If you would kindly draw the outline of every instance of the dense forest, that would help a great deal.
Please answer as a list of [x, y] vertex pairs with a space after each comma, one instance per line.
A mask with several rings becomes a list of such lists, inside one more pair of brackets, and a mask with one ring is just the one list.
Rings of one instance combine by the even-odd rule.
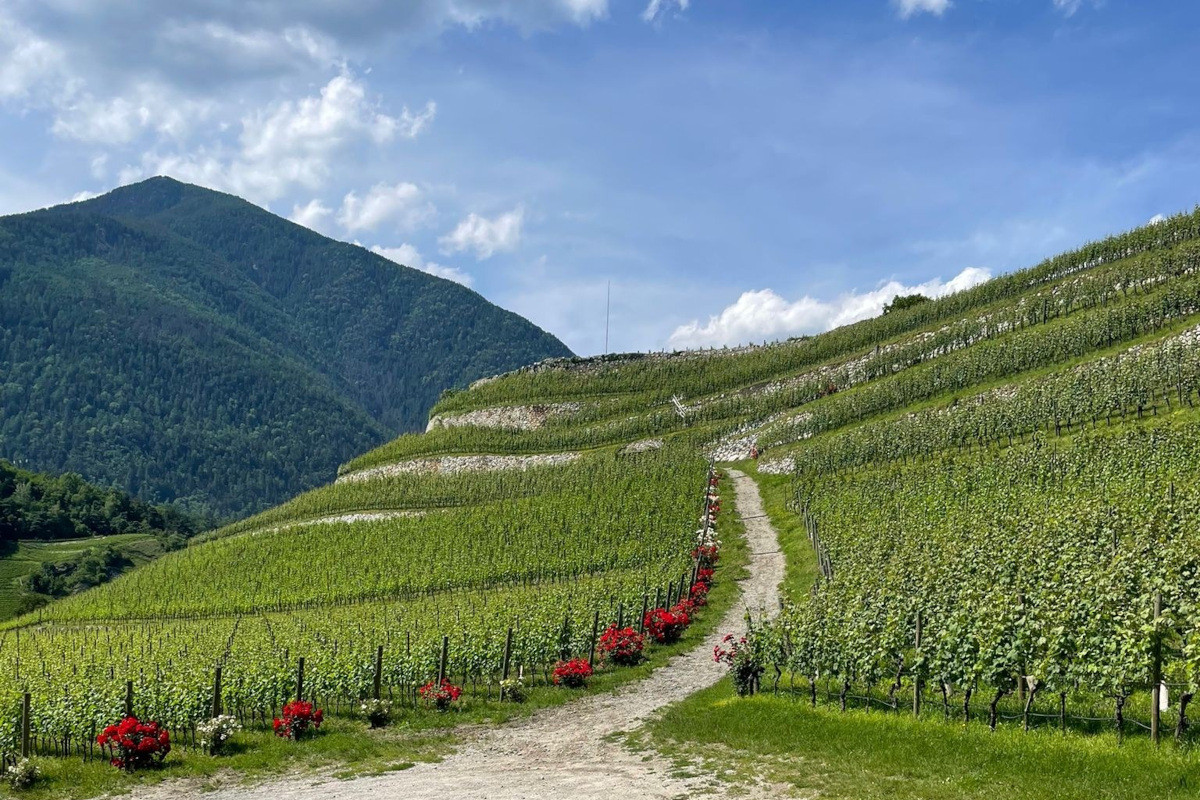
[[22, 539], [55, 540], [133, 533], [149, 533], [180, 546], [188, 538], [210, 526], [213, 520], [182, 511], [170, 505], [153, 505], [112, 488], [102, 488], [88, 483], [76, 474], [53, 475], [23, 470], [0, 460], [0, 546]]
[[571, 355], [561, 342], [515, 314], [500, 309], [465, 287], [395, 264], [356, 246], [333, 241], [237, 198], [158, 177], [81, 203], [0, 219], [0, 456], [31, 469], [76, 473], [99, 484], [120, 486], [142, 499], [232, 518], [259, 510], [332, 478], [339, 463], [404, 431], [423, 429], [428, 411], [443, 389], [549, 357]]

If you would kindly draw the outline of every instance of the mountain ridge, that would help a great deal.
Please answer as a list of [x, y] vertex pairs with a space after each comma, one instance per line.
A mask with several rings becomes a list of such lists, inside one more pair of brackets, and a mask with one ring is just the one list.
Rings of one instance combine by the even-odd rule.
[[40, 469], [75, 472], [157, 502], [174, 501], [229, 517], [265, 507], [332, 477], [339, 462], [402, 431], [423, 429], [429, 409], [444, 389], [570, 351], [550, 334], [465, 287], [389, 261], [358, 246], [331, 240], [235, 197], [164, 178], [154, 178], [81, 202], [0, 218], [0, 359], [10, 377], [0, 383], [0, 455]]

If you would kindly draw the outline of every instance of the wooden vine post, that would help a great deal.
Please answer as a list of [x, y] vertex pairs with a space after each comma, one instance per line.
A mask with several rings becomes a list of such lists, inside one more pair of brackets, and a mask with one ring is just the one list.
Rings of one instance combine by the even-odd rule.
[[21, 754], [22, 758], [28, 758], [32, 755], [31, 750], [31, 695], [28, 691], [23, 694], [22, 706], [21, 727]]
[[502, 680], [508, 680], [510, 672], [511, 656], [514, 631], [512, 627], [508, 627], [503, 653], [502, 668]]
[[381, 700], [383, 661], [383, 645], [377, 646], [374, 675], [373, 690], [373, 696], [376, 701]]
[[446, 679], [448, 657], [449, 635], [444, 635], [443, 637], [438, 670], [438, 685], [440, 686]]
[[133, 715], [134, 696], [133, 681], [127, 679], [126, 686], [125, 708], [124, 709], [126, 717], [132, 717]]
[[1158, 629], [1160, 618], [1162, 613], [1160, 592], [1155, 592], [1153, 606], [1154, 618], [1152, 683], [1151, 736], [1153, 744], [1157, 746], [1160, 742], [1162, 667], [1162, 656], [1161, 639]]
[[298, 660], [296, 686], [296, 701], [303, 701], [304, 680], [305, 658], [301, 656]]
[[[919, 717], [921, 709], [921, 681], [919, 673], [914, 669], [914, 677], [913, 684], [914, 688], [913, 701], [913, 713], [914, 717]], [[922, 628], [922, 618], [920, 610], [916, 611], [915, 627], [914, 648], [916, 652], [916, 658], [919, 659], [919, 654], [921, 646]]]
[[212, 708], [212, 717], [215, 718], [222, 715], [222, 668], [219, 664], [214, 670]]
[[590, 642], [589, 657], [588, 662], [591, 667], [595, 667], [595, 657], [597, 645], [597, 640], [599, 632], [599, 619], [600, 615], [599, 608], [595, 610]]

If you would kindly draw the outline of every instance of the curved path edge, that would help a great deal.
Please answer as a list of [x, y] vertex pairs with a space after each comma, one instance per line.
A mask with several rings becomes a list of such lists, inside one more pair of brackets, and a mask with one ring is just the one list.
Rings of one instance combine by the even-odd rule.
[[[784, 563], [775, 531], [766, 516], [756, 483], [742, 472], [727, 470], [735, 493], [737, 510], [744, 522], [750, 556], [748, 577], [740, 582], [741, 598], [726, 614], [716, 631], [693, 649], [676, 656], [645, 679], [608, 694], [596, 695], [537, 713], [526, 719], [480, 731], [440, 763], [422, 764], [401, 772], [344, 780], [301, 777], [246, 787], [230, 787], [203, 794], [211, 800], [329, 800], [451, 798], [458, 800], [529, 800], [533, 798], [569, 798], [580, 800], [623, 798], [674, 798], [712, 789], [712, 777], [672, 777], [670, 765], [656, 763], [628, 750], [611, 735], [634, 729], [656, 710], [717, 682], [726, 671], [712, 660], [713, 648], [725, 633], [744, 631], [747, 611], [756, 617], [775, 614], [779, 607], [779, 586], [784, 576]], [[180, 786], [167, 783], [135, 797], [180, 797]]]

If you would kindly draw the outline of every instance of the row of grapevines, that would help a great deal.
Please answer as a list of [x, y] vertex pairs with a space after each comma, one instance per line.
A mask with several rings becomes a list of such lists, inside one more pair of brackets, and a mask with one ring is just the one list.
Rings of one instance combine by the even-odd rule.
[[[797, 501], [821, 544], [829, 569], [811, 590], [792, 587], [796, 599], [770, 637], [769, 659], [800, 675], [865, 687], [920, 681], [966, 696], [981, 691], [993, 705], [1016, 688], [1022, 675], [1036, 692], [1065, 699], [1080, 694], [1102, 694], [1120, 703], [1152, 680], [1155, 644], [1161, 646], [1163, 679], [1184, 684], [1190, 694], [1200, 687], [1200, 489], [1192, 479], [1200, 467], [1200, 422], [1179, 426], [1155, 426], [1080, 435], [1067, 447], [1037, 441], [996, 454], [942, 454], [918, 466], [895, 465], [841, 475], [798, 488]], [[1156, 594], [1165, 612], [1159, 619], [1153, 613]]]
[[[1046, 285], [1058, 283], [1086, 269], [1101, 273], [1095, 268], [1146, 253], [1158, 252], [1200, 237], [1200, 212], [1175, 216], [1162, 224], [1137, 229], [1044, 261], [1036, 267], [1007, 275], [960, 293], [843, 327], [820, 336], [769, 347], [744, 350], [682, 353], [667, 358], [637, 354], [565, 364], [565, 368], [543, 367], [528, 369], [490, 380], [464, 392], [449, 393], [433, 410], [438, 414], [527, 401], [532, 396], [544, 401], [616, 394], [640, 393], [664, 402], [673, 394], [699, 396], [747, 386], [839, 358], [844, 358], [913, 331], [937, 325], [994, 304], [1012, 306], [1017, 298]], [[1137, 263], [1127, 275], [1117, 272], [1108, 276], [1110, 286], [1128, 286], [1141, 280], [1148, 263]], [[1059, 293], [1071, 291], [1070, 286], [1062, 286]]]
[[1200, 327], [1113, 355], [1090, 360], [1072, 369], [1036, 377], [951, 403], [948, 407], [933, 408], [894, 418], [882, 419], [813, 439], [794, 453], [799, 471], [814, 475], [884, 462], [922, 457], [942, 450], [992, 442], [1008, 442], [1042, 428], [1059, 432], [1074, 424], [1095, 424], [1130, 415], [1157, 413], [1157, 407], [1192, 405], [1200, 384], [1200, 353], [1197, 349]]
[[14, 624], [45, 620], [163, 618], [230, 614], [412, 596], [442, 590], [545, 582], [640, 566], [652, 568], [669, 563], [674, 572], [685, 567], [689, 549], [689, 522], [698, 509], [682, 499], [694, 495], [705, 469], [702, 460], [683, 449], [669, 449], [620, 459], [623, 470], [566, 473], [554, 492], [407, 517], [345, 523], [323, 523], [216, 539], [170, 554], [101, 587], [47, 607]]

